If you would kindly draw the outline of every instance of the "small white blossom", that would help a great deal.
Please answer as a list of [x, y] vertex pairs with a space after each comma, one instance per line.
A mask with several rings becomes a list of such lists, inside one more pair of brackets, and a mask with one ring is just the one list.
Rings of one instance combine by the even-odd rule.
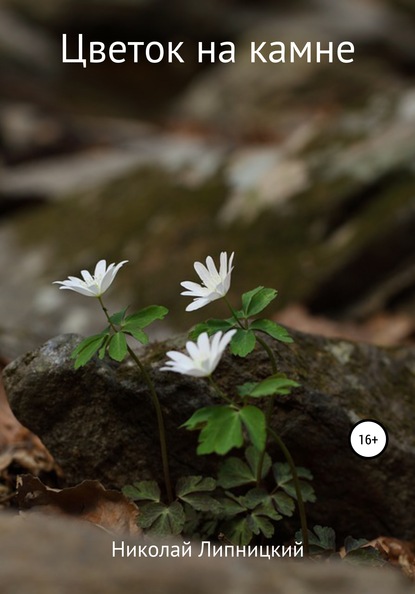
[[206, 257], [206, 266], [199, 262], [194, 262], [194, 267], [203, 284], [190, 281], [185, 281], [180, 284], [187, 290], [180, 294], [190, 296], [194, 298], [193, 302], [186, 307], [186, 311], [192, 311], [200, 308], [215, 300], [225, 296], [229, 290], [231, 280], [232, 264], [234, 252], [231, 255], [228, 262], [228, 257], [226, 252], [221, 252], [220, 257], [220, 267], [218, 271], [211, 256]]
[[171, 371], [195, 377], [205, 377], [210, 376], [217, 366], [221, 358], [223, 353], [236, 331], [237, 330], [233, 329], [228, 331], [224, 334], [220, 331], [209, 337], [207, 332], [201, 333], [197, 339], [197, 343], [189, 341], [186, 344], [187, 355], [177, 351], [170, 351], [166, 354], [171, 360], [167, 361], [165, 366], [160, 369], [166, 371]]
[[68, 280], [60, 281], [54, 281], [54, 284], [61, 284], [60, 289], [65, 289], [72, 290], [83, 295], [93, 297], [100, 297], [110, 286], [119, 270], [127, 261], [123, 261], [117, 264], [111, 263], [107, 268], [106, 260], [101, 260], [96, 264], [94, 274], [92, 275], [86, 270], [81, 270], [82, 279], [75, 277], [69, 276]]

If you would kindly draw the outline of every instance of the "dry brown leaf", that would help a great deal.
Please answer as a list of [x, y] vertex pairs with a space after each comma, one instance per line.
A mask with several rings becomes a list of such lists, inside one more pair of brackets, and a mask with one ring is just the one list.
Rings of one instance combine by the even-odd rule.
[[89, 480], [84, 481], [78, 485], [60, 490], [48, 488], [37, 478], [30, 475], [24, 475], [17, 478], [17, 502], [20, 509], [49, 514], [68, 515], [93, 523], [113, 533], [120, 534], [136, 534], [141, 533], [137, 525], [138, 507], [118, 491], [105, 489], [99, 481]]
[[406, 575], [413, 580], [415, 580], [415, 543], [390, 537], [380, 536], [367, 544], [378, 549], [384, 558], [391, 564], [400, 568], [403, 572]]
[[29, 430], [20, 424], [10, 408], [0, 375], [0, 473], [8, 468], [12, 463], [16, 463], [33, 474], [38, 475], [43, 472], [49, 472], [54, 471], [60, 476], [62, 473], [51, 455], [38, 437]]
[[313, 334], [317, 334], [331, 338], [340, 338], [371, 343], [383, 346], [390, 346], [410, 341], [415, 332], [415, 317], [405, 314], [394, 314], [380, 313], [359, 324], [350, 321], [340, 322], [321, 316], [313, 316], [303, 305], [293, 304], [280, 311], [275, 318], [280, 323], [301, 331]]

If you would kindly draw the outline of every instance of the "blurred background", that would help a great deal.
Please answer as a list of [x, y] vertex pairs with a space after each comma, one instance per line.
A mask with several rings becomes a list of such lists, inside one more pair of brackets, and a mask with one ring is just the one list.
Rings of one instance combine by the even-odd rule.
[[[97, 333], [104, 324], [97, 302], [59, 289], [50, 283], [92, 268], [101, 257], [113, 262], [129, 259], [105, 299], [111, 310], [159, 303], [172, 310], [168, 319], [155, 330], [155, 338], [183, 330], [207, 317], [227, 315], [220, 303], [190, 314], [184, 311], [189, 299], [180, 296], [180, 280], [198, 280], [191, 264], [211, 254], [217, 261], [220, 251], [236, 252], [230, 299], [260, 284], [277, 288], [280, 296], [269, 316], [296, 328], [388, 344], [414, 339], [415, 318], [415, 5], [412, 0], [197, 0], [1, 0], [0, 13], [0, 355], [9, 359], [61, 332]], [[85, 42], [149, 41], [184, 43], [180, 52], [186, 63], [134, 63], [62, 64], [62, 33], [68, 34], [69, 56], [77, 57], [77, 34], [83, 33]], [[352, 64], [297, 61], [284, 64], [249, 63], [250, 41], [295, 41], [300, 48], [307, 42], [352, 41], [356, 48]], [[236, 63], [197, 63], [197, 42], [232, 41], [236, 46]]]

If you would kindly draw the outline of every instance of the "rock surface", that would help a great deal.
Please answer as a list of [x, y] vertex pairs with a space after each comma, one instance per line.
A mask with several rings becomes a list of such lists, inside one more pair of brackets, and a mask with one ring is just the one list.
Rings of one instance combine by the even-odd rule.
[[[124, 594], [128, 592], [150, 592], [158, 594], [207, 594], [216, 590], [219, 583], [222, 594], [253, 594], [259, 592], [282, 594], [332, 594], [334, 589], [339, 594], [391, 594], [406, 594], [413, 591], [411, 585], [395, 571], [382, 569], [365, 569], [344, 564], [334, 564], [243, 559], [197, 558], [201, 547], [195, 543], [192, 558], [170, 558], [147, 559], [112, 557], [112, 537], [96, 527], [77, 522], [48, 517], [13, 518], [3, 514], [0, 518], [0, 542], [2, 553], [0, 560], [0, 570], [3, 594], [70, 594], [74, 591], [80, 591], [84, 594]], [[140, 542], [125, 538], [124, 542], [132, 547]], [[116, 538], [116, 546], [121, 546], [121, 538]]]
[[[291, 396], [279, 397], [272, 423], [290, 449], [297, 465], [309, 468], [313, 473], [317, 502], [309, 507], [310, 524], [332, 525], [339, 537], [349, 535], [371, 538], [382, 534], [411, 539], [415, 532], [415, 518], [409, 511], [415, 490], [415, 408], [413, 398], [415, 391], [414, 348], [385, 348], [297, 333], [293, 333], [295, 344], [273, 346], [280, 370], [301, 383]], [[50, 340], [40, 348], [14, 361], [4, 370], [4, 382], [11, 406], [18, 419], [40, 437], [62, 467], [70, 484], [89, 478], [101, 480], [106, 486], [120, 487], [135, 480], [150, 478], [160, 479], [159, 447], [154, 412], [148, 393], [135, 368], [129, 365], [118, 367], [107, 361], [93, 361], [76, 372], [69, 354], [80, 339], [72, 334]], [[195, 456], [196, 434], [178, 428], [196, 409], [213, 401], [206, 382], [159, 370], [167, 349], [183, 347], [183, 338], [173, 342], [150, 345], [142, 356], [151, 369], [165, 415], [173, 476], [215, 472], [216, 457]], [[364, 419], [379, 419], [389, 432], [389, 446], [379, 458], [365, 460], [353, 453], [349, 445], [349, 433], [355, 422]], [[233, 386], [269, 375], [268, 360], [260, 349], [243, 361], [226, 355], [217, 370], [217, 378], [224, 390], [231, 392]], [[273, 455], [277, 460], [281, 453], [274, 450]]]

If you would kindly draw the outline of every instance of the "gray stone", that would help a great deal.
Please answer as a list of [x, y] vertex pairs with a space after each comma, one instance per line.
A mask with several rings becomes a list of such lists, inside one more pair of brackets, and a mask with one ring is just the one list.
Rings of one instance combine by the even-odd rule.
[[[277, 398], [272, 424], [290, 449], [297, 465], [309, 468], [313, 474], [317, 500], [308, 510], [310, 524], [332, 525], [339, 537], [349, 535], [371, 538], [383, 534], [410, 539], [415, 531], [415, 517], [408, 512], [415, 492], [415, 412], [413, 398], [415, 390], [414, 348], [382, 348], [294, 332], [295, 343], [291, 345], [271, 345], [277, 357], [279, 369], [302, 384], [291, 395]], [[145, 385], [134, 367], [127, 365], [118, 366], [108, 361], [93, 361], [76, 372], [69, 355], [80, 338], [70, 335], [54, 338], [40, 348], [11, 363], [4, 371], [4, 382], [11, 406], [18, 419], [40, 437], [62, 467], [70, 484], [89, 478], [101, 480], [106, 486], [121, 487], [136, 480], [161, 477], [158, 440], [154, 411]], [[178, 428], [198, 408], [215, 401], [206, 382], [159, 370], [168, 349], [183, 347], [183, 339], [150, 345], [141, 355], [154, 379], [165, 416], [173, 478], [184, 474], [215, 473], [216, 456], [195, 456], [196, 434]], [[257, 350], [245, 360], [225, 356], [217, 371], [217, 379], [224, 390], [230, 393], [235, 386], [247, 381], [266, 377], [270, 372], [268, 360], [263, 350]], [[379, 458], [365, 460], [353, 453], [349, 445], [349, 432], [356, 422], [364, 418], [380, 420], [389, 432], [389, 446]], [[274, 459], [282, 458], [280, 452], [271, 446]]]
[[331, 594], [335, 591], [339, 594], [391, 594], [406, 594], [413, 591], [410, 583], [392, 570], [366, 569], [342, 563], [312, 563], [303, 561], [239, 559], [198, 557], [200, 546], [197, 542], [192, 544], [192, 557], [141, 559], [132, 556], [122, 558], [120, 552], [112, 558], [112, 543], [119, 547], [123, 539], [125, 547], [143, 544], [142, 541], [111, 536], [98, 528], [85, 523], [49, 517], [13, 518], [3, 514], [0, 518], [0, 542], [2, 553], [0, 560], [0, 570], [3, 594], [71, 594], [74, 590], [87, 594], [124, 594], [128, 592], [150, 592], [154, 594], [207, 594], [219, 589], [224, 594], [253, 594], [259, 592], [274, 594]]

